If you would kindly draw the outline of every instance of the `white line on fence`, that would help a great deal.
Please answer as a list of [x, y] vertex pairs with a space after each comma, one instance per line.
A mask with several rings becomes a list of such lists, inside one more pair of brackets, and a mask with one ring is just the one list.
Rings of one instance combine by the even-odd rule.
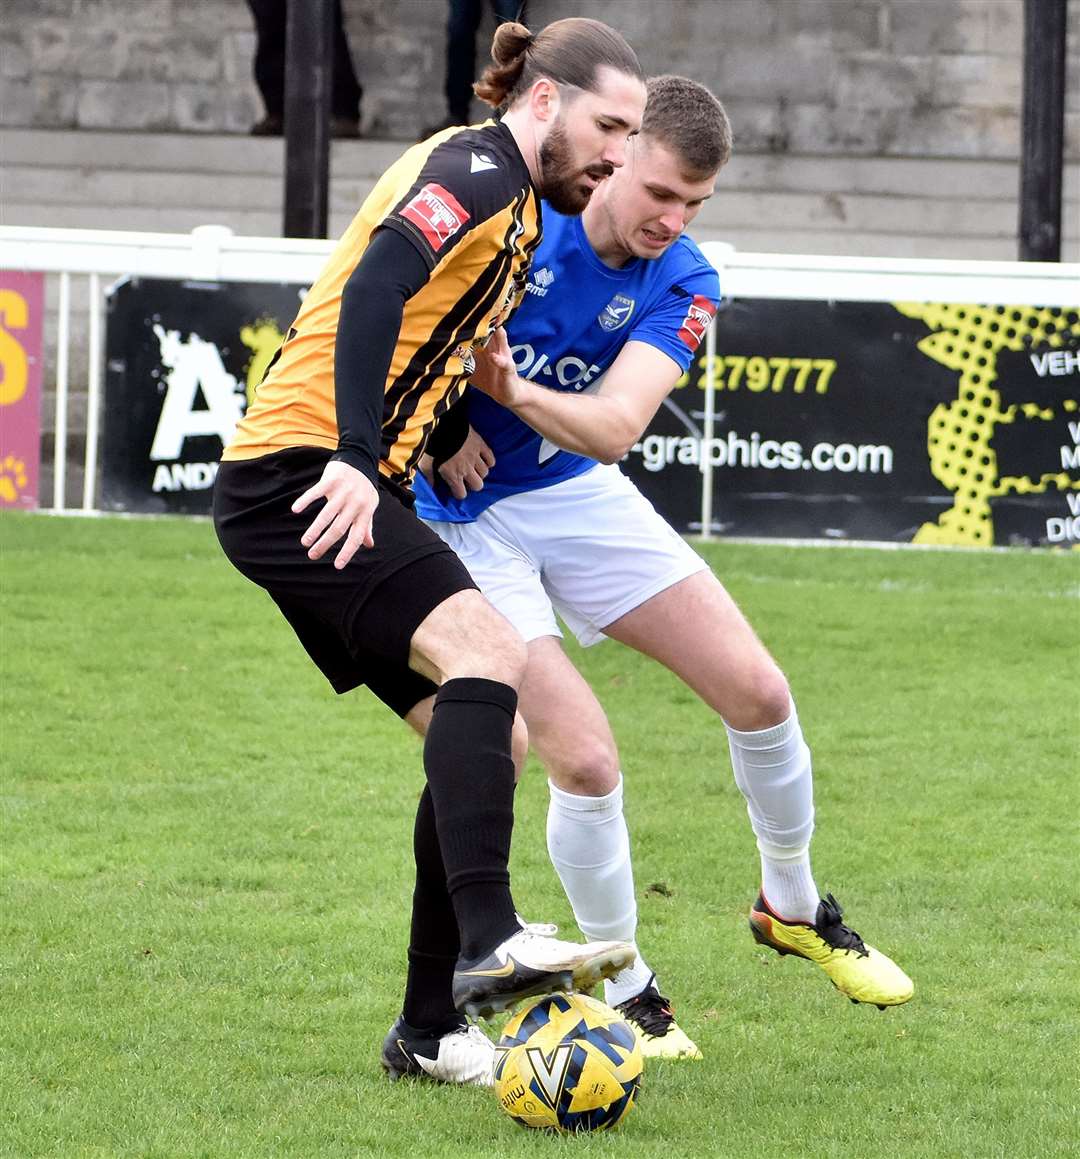
[[65, 499], [68, 398], [70, 318], [70, 274], [65, 271], [60, 273], [58, 317], [56, 401], [54, 448], [54, 459], [53, 506], [58, 510], [64, 510]]
[[101, 296], [100, 275], [92, 272], [89, 276], [89, 333], [88, 354], [89, 358], [88, 377], [86, 443], [84, 461], [83, 510], [94, 511], [94, 496], [97, 467], [100, 417], [101, 379]]

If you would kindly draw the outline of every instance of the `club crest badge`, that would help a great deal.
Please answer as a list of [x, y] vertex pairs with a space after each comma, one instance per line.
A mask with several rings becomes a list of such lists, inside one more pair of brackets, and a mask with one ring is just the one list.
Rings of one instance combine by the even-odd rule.
[[618, 293], [607, 305], [598, 317], [598, 321], [602, 329], [608, 332], [618, 330], [628, 322], [633, 312], [635, 305], [635, 300]]

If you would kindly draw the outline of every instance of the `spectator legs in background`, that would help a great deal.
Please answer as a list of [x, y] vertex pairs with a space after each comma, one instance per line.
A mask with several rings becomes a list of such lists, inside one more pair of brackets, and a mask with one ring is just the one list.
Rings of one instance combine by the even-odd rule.
[[332, 119], [332, 132], [335, 137], [359, 137], [360, 119], [360, 109], [363, 90], [356, 73], [344, 27], [341, 0], [334, 0], [333, 25], [333, 60], [331, 109]]
[[253, 65], [254, 78], [263, 102], [265, 115], [251, 130], [253, 135], [280, 135], [283, 123], [286, 22], [287, 0], [246, 0], [254, 18], [256, 34], [256, 47]]
[[[469, 123], [473, 95], [472, 86], [476, 76], [476, 36], [484, 12], [485, 0], [449, 0], [446, 53], [446, 115], [443, 120], [427, 126], [422, 134], [425, 138], [449, 126]], [[491, 7], [499, 23], [516, 20], [525, 21], [525, 0], [490, 0]]]
[[[252, 135], [279, 136], [283, 129], [287, 10], [287, 0], [246, 0], [254, 18], [257, 39], [253, 67], [254, 78], [264, 104], [265, 116], [252, 127]], [[359, 135], [359, 122], [362, 87], [358, 81], [345, 34], [340, 0], [333, 0], [332, 86], [331, 103], [332, 135], [336, 137], [355, 137]]]

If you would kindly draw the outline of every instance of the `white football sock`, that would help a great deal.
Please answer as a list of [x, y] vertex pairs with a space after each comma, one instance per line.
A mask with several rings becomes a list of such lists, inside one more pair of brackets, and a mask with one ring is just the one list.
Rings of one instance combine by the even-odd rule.
[[[548, 850], [582, 933], [590, 940], [616, 940], [635, 943], [637, 914], [628, 833], [622, 809], [623, 785], [621, 776], [613, 792], [599, 798], [568, 794], [549, 781], [550, 800], [547, 823]], [[633, 964], [605, 983], [605, 1000], [611, 1006], [639, 994], [648, 983], [653, 971], [639, 955]]]
[[816, 914], [819, 896], [810, 866], [809, 846], [814, 820], [812, 769], [810, 753], [803, 736], [793, 703], [790, 716], [781, 724], [761, 731], [741, 732], [726, 725], [735, 780], [743, 794], [761, 858], [762, 891], [768, 904], [783, 918], [812, 922]]

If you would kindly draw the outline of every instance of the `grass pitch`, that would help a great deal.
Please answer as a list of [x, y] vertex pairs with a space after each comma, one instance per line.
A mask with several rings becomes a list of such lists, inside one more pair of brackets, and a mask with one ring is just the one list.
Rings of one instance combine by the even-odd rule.
[[[503, 1117], [489, 1092], [384, 1080], [377, 1049], [399, 1006], [408, 923], [410, 824], [421, 782], [419, 744], [366, 692], [335, 699], [266, 598], [228, 567], [206, 522], [3, 516], [2, 535], [2, 826], [0, 844], [0, 1155], [163, 1159], [380, 1156], [825, 1156], [1062, 1156], [1075, 1154], [1080, 1107], [1076, 1043], [1080, 1041], [1078, 772], [1080, 559], [1074, 554], [892, 552], [714, 544], [702, 549], [788, 672], [815, 757], [818, 827], [813, 854], [818, 885], [837, 894], [855, 928], [902, 964], [917, 982], [914, 1002], [886, 1012], [848, 1004], [815, 966], [757, 948], [745, 925], [757, 880], [756, 854], [719, 723], [669, 674], [613, 643], [573, 654], [605, 703], [620, 742], [636, 861], [641, 945], [706, 1060], [649, 1065], [639, 1105], [613, 1135], [568, 1139], [526, 1133]], [[535, 764], [519, 789], [513, 865], [516, 900], [531, 919], [573, 924], [544, 850], [545, 783]]]

